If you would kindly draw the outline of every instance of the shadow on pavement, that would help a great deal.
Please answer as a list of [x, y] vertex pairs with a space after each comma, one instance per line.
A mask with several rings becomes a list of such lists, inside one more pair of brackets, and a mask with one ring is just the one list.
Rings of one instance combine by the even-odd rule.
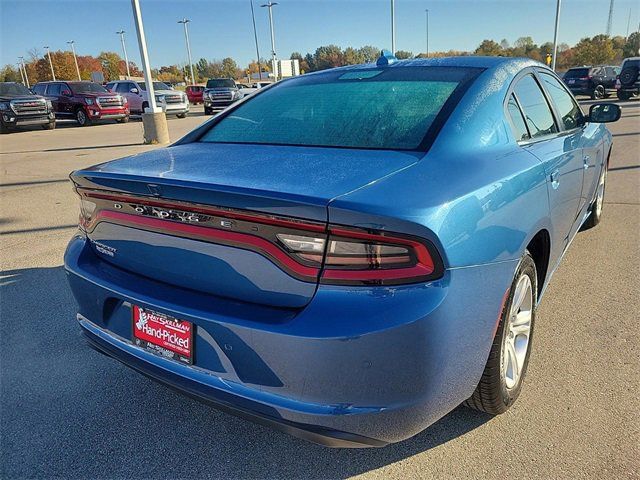
[[75, 320], [75, 303], [68, 287], [62, 267], [5, 271], [0, 281], [1, 345], [1, 461], [0, 471], [3, 478], [61, 477], [66, 478], [157, 478], [266, 478], [312, 478], [342, 478], [373, 470], [429, 450], [485, 424], [491, 417], [460, 407], [413, 439], [381, 449], [335, 450], [317, 446], [217, 411], [155, 383], [86, 346]]

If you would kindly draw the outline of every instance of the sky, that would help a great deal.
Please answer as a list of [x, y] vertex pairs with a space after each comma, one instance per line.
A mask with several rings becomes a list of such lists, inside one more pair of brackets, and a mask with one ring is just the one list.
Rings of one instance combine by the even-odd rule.
[[[553, 40], [556, 0], [396, 0], [396, 48], [417, 53], [426, 51], [426, 16], [425, 9], [429, 9], [429, 51], [474, 50], [483, 39], [506, 40], [512, 43], [519, 37], [530, 36], [539, 44]], [[122, 52], [119, 37], [115, 32], [124, 28], [129, 59], [141, 65], [130, 0], [0, 0], [0, 65], [17, 62], [19, 56], [28, 57], [28, 52], [35, 48], [42, 56], [46, 44], [53, 50], [68, 49], [67, 41], [74, 39], [77, 53], [95, 55], [103, 51]], [[165, 65], [186, 63], [187, 59], [183, 27], [176, 22], [184, 17], [190, 18], [189, 30], [193, 62], [202, 57], [211, 60], [232, 56], [242, 67], [256, 57], [249, 0], [140, 0], [151, 66], [155, 68]], [[391, 49], [390, 0], [279, 0], [273, 9], [277, 57], [288, 58], [292, 52], [313, 52], [319, 45], [336, 44], [342, 47], [370, 45]], [[582, 37], [605, 33], [610, 0], [562, 0], [559, 42], [573, 45]], [[626, 36], [628, 19], [631, 11], [630, 32], [637, 30], [640, 19], [640, 2], [633, 0], [615, 0], [612, 34]], [[267, 0], [254, 0], [261, 58], [268, 58], [270, 54], [268, 10], [259, 6]]]

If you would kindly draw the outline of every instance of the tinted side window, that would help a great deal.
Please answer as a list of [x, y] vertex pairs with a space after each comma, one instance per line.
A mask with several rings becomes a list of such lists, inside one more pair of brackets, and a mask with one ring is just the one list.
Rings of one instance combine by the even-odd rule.
[[36, 84], [33, 89], [36, 94], [40, 95], [44, 95], [46, 87], [46, 85], [44, 84]]
[[515, 137], [517, 141], [529, 139], [529, 134], [523, 117], [520, 108], [517, 103], [515, 96], [511, 93], [507, 106], [508, 113], [510, 117], [513, 132]]
[[49, 95], [56, 96], [61, 94], [61, 84], [56, 83], [54, 84], [49, 84], [47, 88], [47, 95]]
[[113, 82], [106, 84], [105, 87], [107, 90], [113, 91], [114, 86], [116, 86], [116, 82]]
[[549, 94], [561, 118], [564, 129], [569, 130], [576, 128], [581, 125], [582, 113], [579, 107], [571, 95], [567, 92], [556, 78], [549, 74], [545, 73], [540, 74], [544, 88]]
[[118, 83], [116, 90], [117, 93], [128, 93], [132, 85], [127, 82], [120, 82], [122, 83]]
[[616, 73], [613, 67], [606, 67], [606, 75], [609, 76], [615, 76], [616, 74]]
[[551, 134], [558, 132], [551, 110], [539, 86], [533, 76], [529, 74], [522, 78], [517, 84], [514, 90], [525, 115], [526, 122], [532, 138], [536, 138]]

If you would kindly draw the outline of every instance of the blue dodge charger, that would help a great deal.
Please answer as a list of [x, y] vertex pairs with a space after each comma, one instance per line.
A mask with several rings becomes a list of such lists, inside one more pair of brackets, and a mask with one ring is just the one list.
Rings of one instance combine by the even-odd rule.
[[462, 403], [493, 415], [506, 411], [520, 394], [531, 351], [536, 309], [552, 275], [577, 232], [600, 223], [612, 137], [603, 124], [620, 118], [620, 107], [609, 103], [594, 104], [586, 114], [552, 70], [527, 59], [470, 57], [398, 61], [384, 54], [377, 63], [326, 70], [279, 82], [232, 106], [170, 146], [73, 172], [70, 177], [80, 200], [80, 228], [69, 244], [64, 258], [68, 280], [79, 305], [77, 319], [91, 346], [154, 379], [223, 410], [321, 444], [342, 447], [381, 446], [413, 436]]

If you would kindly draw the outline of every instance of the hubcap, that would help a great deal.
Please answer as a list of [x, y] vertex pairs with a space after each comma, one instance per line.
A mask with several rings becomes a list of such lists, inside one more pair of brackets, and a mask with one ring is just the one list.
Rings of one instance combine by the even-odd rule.
[[506, 388], [511, 389], [518, 385], [521, 375], [528, 349], [531, 329], [531, 323], [534, 304], [531, 280], [528, 275], [522, 274], [516, 285], [512, 303], [508, 318], [508, 323], [504, 338], [502, 352], [502, 366], [505, 377]]
[[595, 97], [598, 99], [602, 98], [604, 95], [603, 87], [599, 86], [598, 86], [595, 91]]
[[78, 121], [80, 124], [84, 124], [86, 119], [84, 112], [81, 110], [79, 110], [77, 116]]
[[600, 217], [603, 206], [604, 193], [605, 189], [606, 173], [606, 168], [601, 176], [598, 187], [596, 199], [596, 216]]

